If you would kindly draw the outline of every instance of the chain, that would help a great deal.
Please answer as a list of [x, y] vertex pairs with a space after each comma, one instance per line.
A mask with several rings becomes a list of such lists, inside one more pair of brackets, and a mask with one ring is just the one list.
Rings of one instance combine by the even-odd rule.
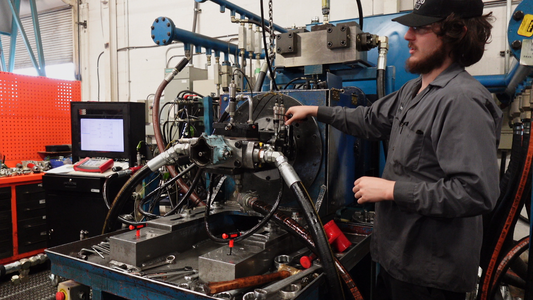
[[273, 61], [275, 57], [274, 45], [275, 37], [273, 22], [273, 0], [269, 0], [269, 28], [270, 34], [269, 38], [270, 38], [269, 52], [270, 60]]

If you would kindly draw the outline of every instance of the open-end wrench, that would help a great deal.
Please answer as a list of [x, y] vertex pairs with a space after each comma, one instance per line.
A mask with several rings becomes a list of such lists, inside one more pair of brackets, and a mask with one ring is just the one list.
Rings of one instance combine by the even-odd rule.
[[155, 268], [161, 266], [175, 263], [176, 258], [174, 255], [170, 255], [168, 256], [167, 256], [166, 260], [161, 262], [150, 265], [144, 265], [144, 263], [141, 267], [141, 271], [143, 271]]
[[189, 266], [184, 266], [186, 267], [172, 269], [168, 269], [157, 271], [156, 271], [149, 273], [142, 273], [139, 275], [146, 276], [156, 274], [166, 273], [173, 272], [184, 272], [193, 271], [193, 268]]
[[150, 278], [155, 278], [168, 277], [173, 276], [171, 277], [177, 278], [189, 275], [197, 274], [199, 272], [196, 270], [189, 270], [185, 271], [186, 270], [182, 271], [162, 272], [161, 273], [151, 274], [146, 275], [143, 277]]

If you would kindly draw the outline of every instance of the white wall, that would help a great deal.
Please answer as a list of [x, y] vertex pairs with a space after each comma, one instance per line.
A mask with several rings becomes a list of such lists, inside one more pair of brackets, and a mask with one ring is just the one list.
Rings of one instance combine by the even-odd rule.
[[[143, 99], [154, 93], [164, 77], [164, 70], [169, 57], [183, 54], [183, 50], [179, 44], [168, 46], [126, 50], [120, 48], [154, 46], [150, 33], [151, 24], [157, 17], [164, 16], [171, 18], [180, 29], [192, 30], [194, 0], [83, 0], [80, 10], [81, 21], [88, 20], [88, 28], [80, 31], [81, 51], [82, 99], [86, 101], [95, 101], [100, 96], [100, 100], [113, 100], [110, 85], [112, 78], [109, 50], [118, 49], [116, 78], [118, 89], [118, 101], [133, 101]], [[492, 11], [497, 20], [494, 24], [493, 41], [487, 48], [487, 52], [482, 61], [469, 69], [474, 75], [503, 73], [504, 59], [499, 55], [505, 46], [504, 34], [506, 30], [505, 19], [505, 4], [487, 8], [485, 12]], [[310, 23], [313, 17], [321, 17], [321, 0], [295, 0], [287, 1], [273, 0], [274, 22], [284, 27], [303, 26]], [[238, 25], [231, 23], [229, 10], [223, 14], [219, 12], [219, 5], [208, 1], [200, 5], [201, 12], [198, 18], [197, 32], [207, 36], [223, 36], [237, 34]], [[410, 10], [413, 6], [413, 0], [362, 0], [364, 16], [393, 13], [404, 10]], [[355, 0], [331, 0], [330, 20], [339, 20], [359, 17]], [[231, 2], [259, 15], [259, 0], [233, 0]], [[196, 56], [193, 61], [196, 67], [204, 67], [206, 61], [204, 55]], [[97, 59], [103, 51], [99, 65], [99, 80], [97, 73]], [[180, 57], [170, 60], [171, 67], [179, 61]], [[265, 1], [266, 17], [268, 16], [268, 0]], [[116, 37], [115, 46], [113, 42], [115, 33]], [[116, 6], [116, 13], [111, 9]]]

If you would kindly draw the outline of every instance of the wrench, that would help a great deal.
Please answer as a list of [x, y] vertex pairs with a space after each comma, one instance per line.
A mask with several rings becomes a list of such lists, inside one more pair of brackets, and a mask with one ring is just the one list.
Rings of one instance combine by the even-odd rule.
[[159, 271], [158, 271], [151, 273], [142, 273], [139, 275], [143, 276], [146, 276], [156, 274], [166, 273], [173, 272], [180, 272], [193, 271], [193, 268], [189, 266], [186, 266], [182, 268], [170, 269]]
[[176, 277], [177, 276], [182, 277], [184, 276], [197, 274], [199, 272], [196, 270], [190, 270], [188, 271], [178, 271], [162, 273], [152, 274], [145, 275], [144, 277], [149, 278], [157, 278], [173, 276], [175, 279]]
[[145, 265], [144, 263], [141, 267], [141, 271], [145, 271], [146, 270], [155, 268], [161, 266], [175, 263], [176, 258], [174, 255], [171, 255], [167, 256], [166, 260], [161, 262], [150, 265]]

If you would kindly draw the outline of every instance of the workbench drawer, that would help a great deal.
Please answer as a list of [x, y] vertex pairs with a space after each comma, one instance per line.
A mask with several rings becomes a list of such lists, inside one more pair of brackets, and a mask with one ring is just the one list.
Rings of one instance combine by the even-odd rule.
[[44, 215], [45, 211], [42, 211], [43, 215], [36, 217], [28, 218], [23, 220], [19, 220], [18, 223], [18, 230], [20, 231], [26, 229], [34, 228], [40, 226], [45, 226], [46, 228], [47, 223], [46, 219], [46, 215]]
[[43, 225], [37, 226], [29, 228], [25, 228], [23, 229], [19, 228], [18, 234], [19, 250], [20, 253], [26, 252], [46, 247], [46, 245], [48, 238], [47, 229], [47, 225], [45, 224]]
[[5, 229], [12, 228], [12, 224], [11, 213], [10, 211], [0, 211], [0, 230]]
[[19, 240], [19, 253], [23, 253], [32, 251], [40, 249], [45, 249], [47, 246], [47, 240], [45, 237], [44, 239], [28, 241], [20, 242]]
[[12, 256], [13, 254], [13, 241], [11, 223], [10, 224], [9, 228], [0, 228], [0, 259]]
[[4, 202], [2, 201], [5, 200], [9, 202], [11, 201], [11, 188], [9, 187], [3, 187], [5, 188], [0, 188], [0, 202]]
[[43, 185], [47, 191], [63, 191], [83, 193], [93, 194], [97, 195], [101, 193], [103, 185], [105, 178], [95, 177], [89, 177], [58, 175], [48, 174], [43, 175]]

